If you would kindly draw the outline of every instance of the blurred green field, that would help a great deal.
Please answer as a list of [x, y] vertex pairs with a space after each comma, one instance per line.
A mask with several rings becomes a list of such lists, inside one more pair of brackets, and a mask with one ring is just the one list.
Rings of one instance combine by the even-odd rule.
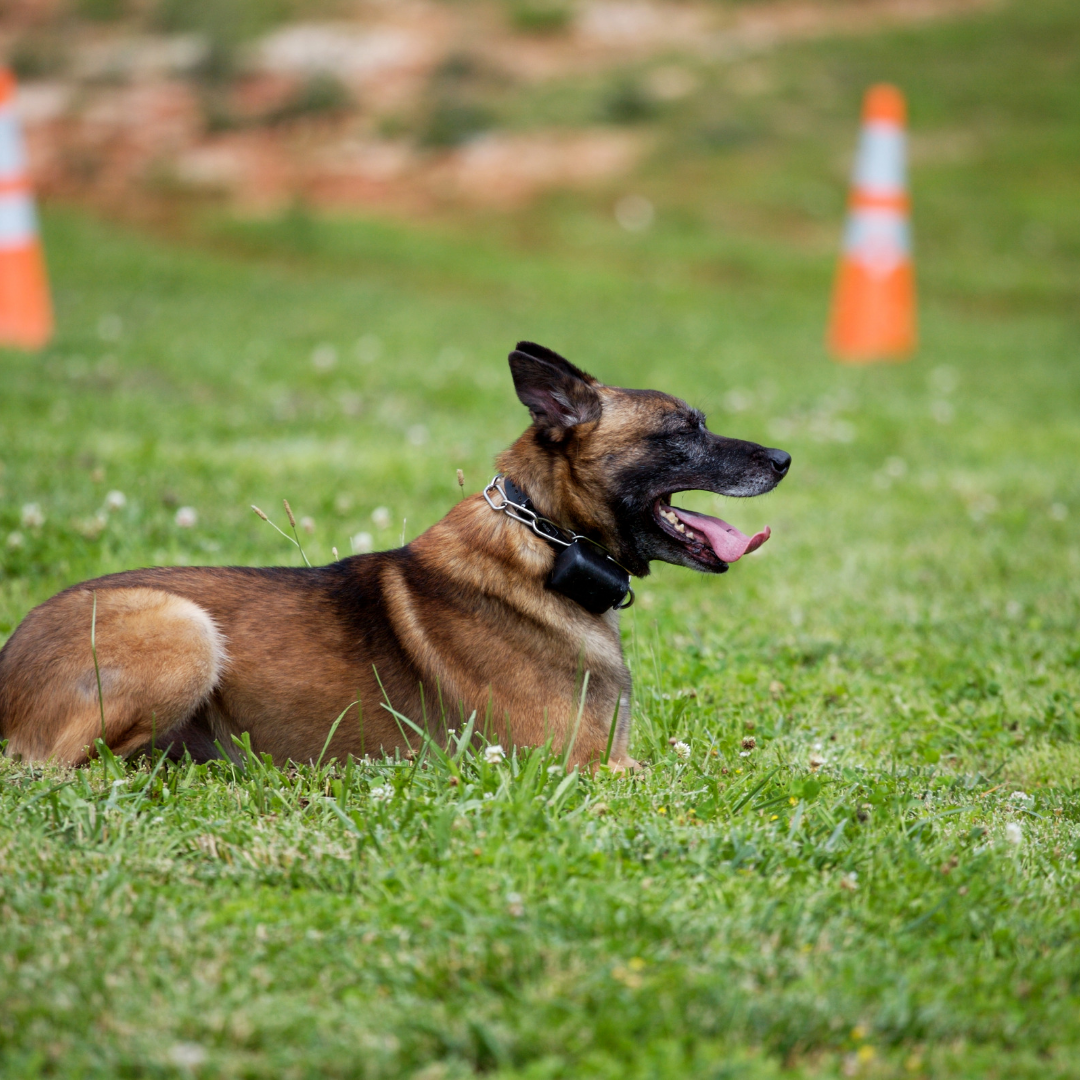
[[[717, 89], [658, 125], [659, 150], [632, 186], [658, 209], [652, 230], [628, 235], [611, 217], [617, 192], [559, 196], [502, 218], [446, 214], [424, 225], [322, 219], [300, 209], [269, 222], [205, 215], [187, 224], [185, 242], [140, 234], [57, 207], [44, 215], [61, 334], [42, 356], [0, 353], [0, 635], [5, 639], [30, 607], [79, 579], [143, 564], [296, 563], [300, 556], [248, 509], [290, 503], [315, 529], [304, 541], [314, 562], [366, 532], [378, 548], [415, 537], [457, 500], [456, 468], [476, 492], [525, 421], [504, 358], [519, 337], [546, 343], [610, 383], [666, 389], [707, 410], [714, 430], [787, 448], [795, 464], [776, 493], [751, 501], [687, 498], [749, 532], [770, 523], [771, 542], [719, 579], [658, 566], [623, 621], [635, 686], [633, 753], [650, 765], [640, 778], [563, 778], [542, 753], [494, 766], [474, 757], [298, 769], [128, 766], [108, 761], [75, 773], [0, 760], [0, 1071], [6, 1076], [400, 1077], [1077, 1076], [1080, 699], [1080, 423], [1080, 15], [1071, 3], [1039, 0], [916, 30], [785, 48], [754, 60], [760, 91], [741, 96], [730, 64], [705, 73]], [[870, 80], [894, 79], [910, 94], [922, 347], [913, 363], [848, 369], [827, 361], [821, 342], [859, 96]]]

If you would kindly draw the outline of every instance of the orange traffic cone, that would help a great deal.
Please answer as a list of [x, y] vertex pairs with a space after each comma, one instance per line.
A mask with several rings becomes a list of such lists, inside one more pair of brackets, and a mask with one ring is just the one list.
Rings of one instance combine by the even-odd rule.
[[15, 80], [9, 71], [0, 67], [0, 346], [9, 345], [30, 349], [39, 349], [51, 338], [53, 319], [43, 255], [38, 235], [37, 224], [21, 135], [14, 107]]
[[905, 168], [905, 138], [906, 106], [900, 90], [887, 84], [870, 87], [864, 99], [862, 132], [857, 157], [828, 334], [828, 346], [838, 360], [853, 363], [905, 358], [915, 348], [915, 295]]

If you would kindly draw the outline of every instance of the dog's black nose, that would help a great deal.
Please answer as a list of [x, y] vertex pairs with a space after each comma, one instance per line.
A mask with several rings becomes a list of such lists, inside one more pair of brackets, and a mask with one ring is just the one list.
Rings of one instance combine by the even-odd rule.
[[773, 469], [781, 478], [786, 475], [791, 463], [791, 455], [781, 450], [769, 448], [771, 449], [766, 449], [765, 454], [769, 461]]

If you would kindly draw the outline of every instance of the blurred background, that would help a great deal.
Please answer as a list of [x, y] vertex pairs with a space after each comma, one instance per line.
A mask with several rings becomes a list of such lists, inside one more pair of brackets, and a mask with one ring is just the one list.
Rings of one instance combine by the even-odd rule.
[[[716, 175], [707, 165], [753, 146], [757, 155], [779, 142], [821, 141], [826, 118], [843, 117], [839, 148], [850, 143], [853, 97], [876, 69], [789, 71], [776, 51], [796, 42], [847, 39], [849, 56], [863, 51], [881, 63], [875, 40], [901, 29], [979, 21], [1000, 5], [979, 0], [360, 0], [7, 0], [1, 45], [22, 86], [19, 108], [29, 136], [37, 182], [43, 196], [74, 198], [114, 211], [150, 213], [164, 201], [217, 199], [244, 211], [269, 213], [297, 203], [319, 209], [385, 210], [415, 217], [456, 206], [513, 209], [553, 190], [606, 189], [640, 173], [666, 177], [665, 204], [717, 202]], [[794, 210], [811, 221], [835, 214], [839, 192], [816, 171], [803, 177]], [[933, 117], [934, 137], [919, 152], [937, 162], [970, 156], [976, 134], [943, 127], [941, 114]], [[629, 231], [648, 229], [652, 216], [641, 201], [625, 203], [616, 219]], [[1001, 77], [987, 57], [987, 79]], [[739, 189], [730, 177], [727, 203]]]
[[[742, 670], [769, 702], [769, 652], [784, 641], [814, 657], [914, 657], [967, 669], [992, 625], [1037, 637], [1073, 627], [1076, 615], [1080, 349], [1080, 10], [1074, 0], [7, 0], [0, 18], [0, 51], [15, 72], [57, 314], [57, 336], [40, 354], [0, 350], [0, 630], [7, 634], [30, 604], [76, 579], [146, 563], [299, 561], [297, 553], [249, 513], [293, 500], [314, 562], [411, 539], [457, 500], [456, 467], [473, 493], [491, 477], [493, 456], [524, 428], [505, 363], [517, 338], [537, 339], [614, 384], [661, 387], [709, 411], [712, 429], [782, 447], [795, 455], [790, 478], [767, 500], [685, 499], [751, 533], [771, 523], [773, 540], [720, 581], [658, 567], [627, 626], [670, 628], [673, 669], [742, 648]], [[823, 342], [865, 89], [885, 80], [906, 94], [921, 347], [907, 363], [851, 367], [832, 363]], [[959, 737], [936, 727], [908, 741], [947, 750]], [[1000, 663], [1010, 665], [1045, 647], [1002, 641]]]
[[[997, 235], [967, 237], [976, 258], [1007, 241], [1041, 262], [1066, 240], [1014, 186], [1034, 163], [1016, 139], [1036, 136], [1031, 126], [1065, 119], [1077, 42], [1070, 4], [1038, 0], [1026, 9], [996, 0], [271, 0], [7, 0], [0, 25], [0, 48], [21, 83], [19, 102], [39, 194], [129, 218], [177, 222], [183, 209], [212, 205], [263, 217], [292, 209], [385, 214], [411, 220], [466, 214], [523, 225], [523, 208], [574, 192], [576, 206], [599, 206], [626, 232], [648, 233], [660, 208], [666, 227], [782, 238], [798, 253], [832, 253], [856, 129], [858, 101], [868, 83], [893, 78], [913, 99], [914, 162], [926, 191], [919, 207], [930, 257], [978, 215], [969, 200], [992, 201], [998, 210]], [[995, 181], [941, 198], [941, 177], [993, 160]]]

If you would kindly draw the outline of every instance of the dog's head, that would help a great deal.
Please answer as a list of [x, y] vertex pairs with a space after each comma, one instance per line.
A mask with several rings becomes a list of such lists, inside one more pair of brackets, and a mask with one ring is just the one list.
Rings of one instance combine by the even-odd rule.
[[657, 391], [628, 390], [604, 385], [557, 354], [531, 342], [520, 342], [508, 358], [517, 394], [532, 414], [532, 427], [499, 458], [499, 468], [527, 491], [540, 513], [603, 544], [624, 567], [637, 576], [645, 576], [653, 559], [717, 574], [768, 539], [768, 529], [748, 538], [719, 519], [671, 506], [676, 492], [700, 490], [744, 498], [772, 490], [786, 474], [792, 458], [784, 451], [713, 434], [706, 428], [704, 415], [677, 398]]

